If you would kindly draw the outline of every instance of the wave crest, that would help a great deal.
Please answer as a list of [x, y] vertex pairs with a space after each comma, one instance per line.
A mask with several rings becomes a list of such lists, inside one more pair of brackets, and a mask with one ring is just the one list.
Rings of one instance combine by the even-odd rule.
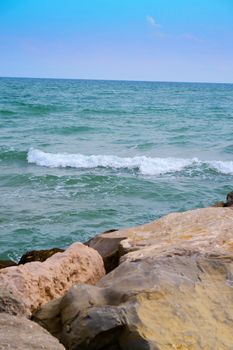
[[213, 170], [226, 174], [233, 174], [233, 162], [231, 161], [226, 162], [220, 161], [201, 161], [197, 158], [188, 159], [176, 158], [153, 158], [144, 156], [126, 157], [120, 157], [112, 155], [90, 155], [59, 153], [54, 154], [31, 148], [28, 153], [27, 157], [28, 163], [33, 163], [40, 166], [55, 168], [61, 167], [63, 168], [68, 167], [90, 169], [99, 167], [117, 169], [137, 169], [144, 175], [156, 175], [180, 171], [186, 168], [191, 167], [196, 169], [201, 167], [202, 165], [206, 165]]

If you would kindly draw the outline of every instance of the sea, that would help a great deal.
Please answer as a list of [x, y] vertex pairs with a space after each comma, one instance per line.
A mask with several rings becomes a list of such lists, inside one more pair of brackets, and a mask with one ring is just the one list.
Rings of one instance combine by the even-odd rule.
[[147, 223], [169, 213], [209, 206], [218, 201], [225, 200], [226, 194], [233, 190], [233, 84], [147, 82], [12, 78], [0, 78], [0, 259], [12, 259], [17, 261], [23, 253], [29, 250], [56, 247], [64, 248], [77, 241], [85, 242], [97, 234], [110, 229], [118, 229]]

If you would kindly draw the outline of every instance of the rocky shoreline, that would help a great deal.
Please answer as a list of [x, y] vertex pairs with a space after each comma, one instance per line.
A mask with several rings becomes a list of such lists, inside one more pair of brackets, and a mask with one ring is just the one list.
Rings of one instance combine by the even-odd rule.
[[172, 213], [145, 225], [121, 230], [112, 230], [99, 234], [85, 244], [74, 243], [64, 251], [54, 249], [46, 251], [28, 253], [17, 266], [7, 266], [7, 262], [0, 263], [0, 349], [96, 350], [229, 350], [233, 348], [233, 223], [232, 197], [230, 192], [225, 203], [221, 202], [211, 207], [179, 213]]

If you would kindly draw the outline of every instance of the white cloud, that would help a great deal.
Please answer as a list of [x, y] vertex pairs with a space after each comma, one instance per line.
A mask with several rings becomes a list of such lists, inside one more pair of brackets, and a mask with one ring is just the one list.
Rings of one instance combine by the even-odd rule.
[[[153, 33], [154, 36], [160, 39], [165, 39], [184, 40], [189, 41], [195, 43], [203, 43], [204, 41], [200, 38], [192, 34], [188, 33], [186, 33], [175, 35], [168, 32], [164, 32], [162, 27], [156, 20], [153, 16], [147, 15], [146, 18], [147, 23], [152, 27], [154, 28]], [[162, 28], [162, 30], [159, 29]]]
[[149, 24], [154, 27], [159, 28], [161, 27], [156, 21], [154, 17], [152, 16], [148, 16], [150, 15], [146, 16], [146, 19], [148, 23]]

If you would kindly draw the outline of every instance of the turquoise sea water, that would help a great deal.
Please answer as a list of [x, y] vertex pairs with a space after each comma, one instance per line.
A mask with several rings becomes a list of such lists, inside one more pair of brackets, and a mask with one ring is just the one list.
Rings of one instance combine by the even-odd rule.
[[219, 200], [223, 200], [226, 194], [233, 189], [233, 85], [224, 84], [167, 83], [29, 79], [0, 78], [0, 185], [1, 197], [0, 224], [0, 258], [12, 258], [17, 260], [25, 250], [52, 247], [64, 247], [75, 241], [85, 241], [94, 235], [107, 229], [125, 227], [145, 223], [172, 211], [178, 211], [207, 206]]

